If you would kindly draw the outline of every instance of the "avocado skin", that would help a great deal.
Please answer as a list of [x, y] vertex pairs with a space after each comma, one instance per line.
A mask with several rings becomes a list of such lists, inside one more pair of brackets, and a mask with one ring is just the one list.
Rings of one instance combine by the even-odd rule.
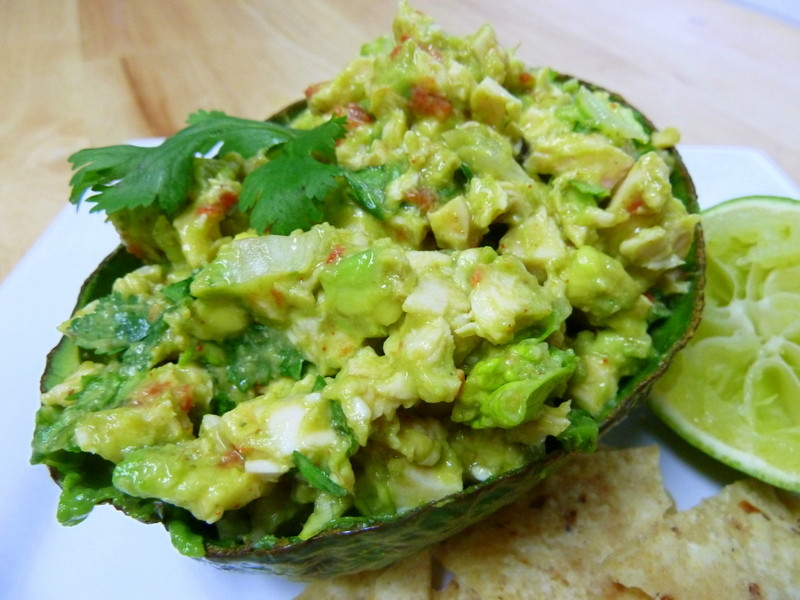
[[[142, 261], [128, 252], [121, 244], [114, 251], [104, 258], [95, 270], [84, 282], [80, 290], [72, 314], [92, 301], [110, 293], [113, 283], [118, 277], [134, 270], [143, 265]], [[61, 338], [59, 342], [47, 355], [45, 368], [40, 379], [40, 391], [45, 392], [61, 381], [70, 373], [76, 369], [80, 361], [79, 349], [65, 336]]]
[[[568, 459], [569, 453], [557, 446], [540, 460], [401, 514], [384, 518], [354, 519], [345, 526], [331, 528], [307, 540], [284, 538], [269, 548], [256, 548], [250, 545], [222, 546], [206, 539], [206, 555], [200, 559], [223, 569], [265, 572], [301, 581], [379, 568], [432, 545], [459, 532], [526, 494], [562, 460]], [[641, 371], [621, 383], [615, 406], [599, 425], [601, 436], [622, 420], [647, 397], [654, 382], [666, 369], [674, 356], [693, 335], [702, 313], [705, 278], [705, 255], [702, 231], [698, 223], [694, 243], [682, 269], [689, 284], [688, 293], [670, 299], [670, 315], [650, 328], [655, 354]], [[120, 246], [105, 259], [83, 285], [75, 309], [108, 292], [114, 279], [139, 267], [143, 263]], [[62, 379], [79, 360], [78, 349], [64, 337], [49, 354], [41, 383], [42, 390], [48, 389]], [[674, 196], [682, 201], [693, 214], [699, 212], [695, 188], [679, 153], [673, 148], [668, 151], [674, 163], [671, 179]], [[286, 124], [306, 106], [301, 100], [289, 106], [268, 120]], [[134, 517], [137, 498], [130, 503], [116, 508]], [[172, 510], [155, 511], [167, 528]], [[652, 123], [631, 106], [648, 130], [654, 130]], [[59, 483], [65, 475], [51, 466], [51, 476]], [[612, 93], [613, 100], [630, 107], [622, 97]], [[142, 518], [140, 512], [139, 520], [152, 524], [153, 518]], [[583, 82], [594, 89], [602, 88]]]
[[478, 522], [531, 489], [561, 460], [569, 454], [559, 449], [540, 461], [506, 473], [487, 482], [469, 487], [463, 491], [396, 516], [380, 519], [362, 520], [355, 526], [327, 530], [310, 539], [293, 543], [288, 540], [277, 544], [269, 550], [255, 549], [245, 546], [226, 548], [207, 545], [207, 555], [202, 559], [224, 569], [259, 571], [276, 574], [301, 581], [384, 567], [400, 558], [420, 551]]

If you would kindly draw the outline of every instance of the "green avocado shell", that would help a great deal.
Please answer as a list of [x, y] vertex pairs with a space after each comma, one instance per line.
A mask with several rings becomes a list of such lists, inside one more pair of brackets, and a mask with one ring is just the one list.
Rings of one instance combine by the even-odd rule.
[[[327, 530], [307, 540], [285, 538], [269, 548], [248, 545], [219, 546], [210, 541], [205, 542], [205, 560], [225, 569], [262, 571], [298, 580], [326, 577], [384, 566], [453, 535], [523, 495], [544, 478], [557, 462], [568, 458], [568, 453], [558, 447], [549, 452], [544, 458], [441, 499], [400, 514], [377, 518], [359, 518]], [[654, 355], [640, 372], [621, 383], [615, 408], [600, 424], [601, 435], [623, 419], [636, 406], [646, 398], [654, 382], [666, 369], [675, 353], [688, 341], [699, 323], [703, 301], [705, 258], [702, 232], [698, 224], [693, 246], [682, 270], [690, 285], [687, 293], [673, 298], [669, 317], [656, 323], [650, 330], [654, 345]], [[106, 294], [115, 279], [141, 265], [140, 261], [120, 247], [107, 257], [86, 281], [79, 295], [76, 310], [96, 298]], [[60, 381], [77, 366], [80, 360], [79, 351], [66, 337], [49, 353], [41, 384], [45, 390]], [[676, 150], [670, 149], [674, 165], [671, 179], [673, 193], [693, 214], [699, 211], [695, 189], [685, 165]], [[287, 122], [306, 105], [299, 101], [270, 118], [277, 122]], [[133, 515], [145, 522], [161, 522], [168, 526], [171, 512], [167, 509], [149, 517]], [[51, 467], [51, 476], [60, 483], [65, 474]], [[643, 123], [652, 130], [652, 124], [637, 111]], [[116, 507], [131, 515], [131, 505]], [[612, 95], [616, 101], [629, 106], [620, 96]]]

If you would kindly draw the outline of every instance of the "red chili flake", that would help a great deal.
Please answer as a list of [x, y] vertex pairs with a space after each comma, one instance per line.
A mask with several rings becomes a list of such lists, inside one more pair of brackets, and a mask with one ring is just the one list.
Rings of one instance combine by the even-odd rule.
[[476, 268], [473, 273], [470, 279], [470, 284], [474, 287], [478, 285], [482, 280], [484, 274], [482, 269]]
[[169, 382], [158, 381], [149, 384], [143, 387], [134, 393], [132, 404], [135, 405], [146, 405], [152, 402], [153, 399], [162, 395], [171, 385]]
[[244, 464], [244, 457], [236, 450], [230, 450], [222, 456], [218, 464], [223, 467], [235, 467]]
[[644, 205], [644, 201], [641, 197], [637, 197], [630, 202], [626, 207], [626, 210], [631, 214], [638, 212]]
[[450, 116], [453, 108], [449, 100], [441, 95], [428, 89], [423, 85], [414, 85], [411, 89], [410, 101], [412, 110], [416, 113], [442, 120]]
[[440, 53], [438, 49], [432, 46], [429, 46], [424, 49], [433, 57], [433, 58], [437, 60], [437, 62], [442, 62], [443, 57], [441, 53]]
[[145, 387], [142, 391], [142, 395], [149, 397], [153, 397], [161, 395], [165, 391], [170, 387], [170, 382], [155, 382]]
[[345, 251], [345, 247], [343, 245], [337, 244], [332, 250], [325, 261], [327, 264], [331, 264], [337, 262], [341, 257]]

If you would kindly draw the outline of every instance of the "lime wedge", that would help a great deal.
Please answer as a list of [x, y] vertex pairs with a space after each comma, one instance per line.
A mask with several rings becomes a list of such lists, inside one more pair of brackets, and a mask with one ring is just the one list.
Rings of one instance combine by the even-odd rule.
[[698, 330], [684, 349], [678, 353], [664, 376], [655, 385], [649, 402], [653, 411], [683, 438], [713, 457], [745, 473], [782, 488], [800, 491], [800, 201], [769, 196], [753, 196], [727, 201], [704, 211], [701, 217], [706, 243], [707, 262], [706, 303]]

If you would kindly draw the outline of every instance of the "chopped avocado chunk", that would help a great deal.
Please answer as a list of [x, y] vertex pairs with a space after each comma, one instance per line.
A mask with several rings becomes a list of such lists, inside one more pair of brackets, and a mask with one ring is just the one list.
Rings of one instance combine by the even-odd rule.
[[583, 246], [572, 254], [563, 274], [566, 284], [566, 293], [572, 305], [584, 312], [592, 319], [597, 320], [607, 319], [619, 311], [631, 307], [643, 291], [619, 261], [591, 246]]
[[410, 278], [410, 268], [404, 252], [395, 245], [377, 243], [371, 247], [332, 263], [320, 273], [320, 282], [325, 294], [324, 303], [334, 316], [334, 320], [366, 338], [387, 336], [389, 327], [403, 315], [402, 304], [413, 282]]
[[235, 510], [264, 494], [269, 484], [257, 475], [247, 472], [234, 456], [228, 454], [213, 440], [208, 437], [202, 436], [194, 440], [155, 446], [144, 446], [133, 451], [115, 467], [112, 479], [114, 486], [128, 494], [145, 498], [158, 497], [189, 510], [196, 518], [211, 523], [218, 521], [227, 510]]
[[553, 396], [562, 392], [576, 365], [574, 354], [570, 351], [564, 351], [550, 346], [546, 343], [528, 339], [492, 353], [486, 358], [476, 363], [467, 375], [462, 393], [454, 405], [452, 419], [457, 422], [466, 422], [476, 428], [487, 428], [492, 427], [511, 428], [538, 418], [542, 413], [545, 403]]

